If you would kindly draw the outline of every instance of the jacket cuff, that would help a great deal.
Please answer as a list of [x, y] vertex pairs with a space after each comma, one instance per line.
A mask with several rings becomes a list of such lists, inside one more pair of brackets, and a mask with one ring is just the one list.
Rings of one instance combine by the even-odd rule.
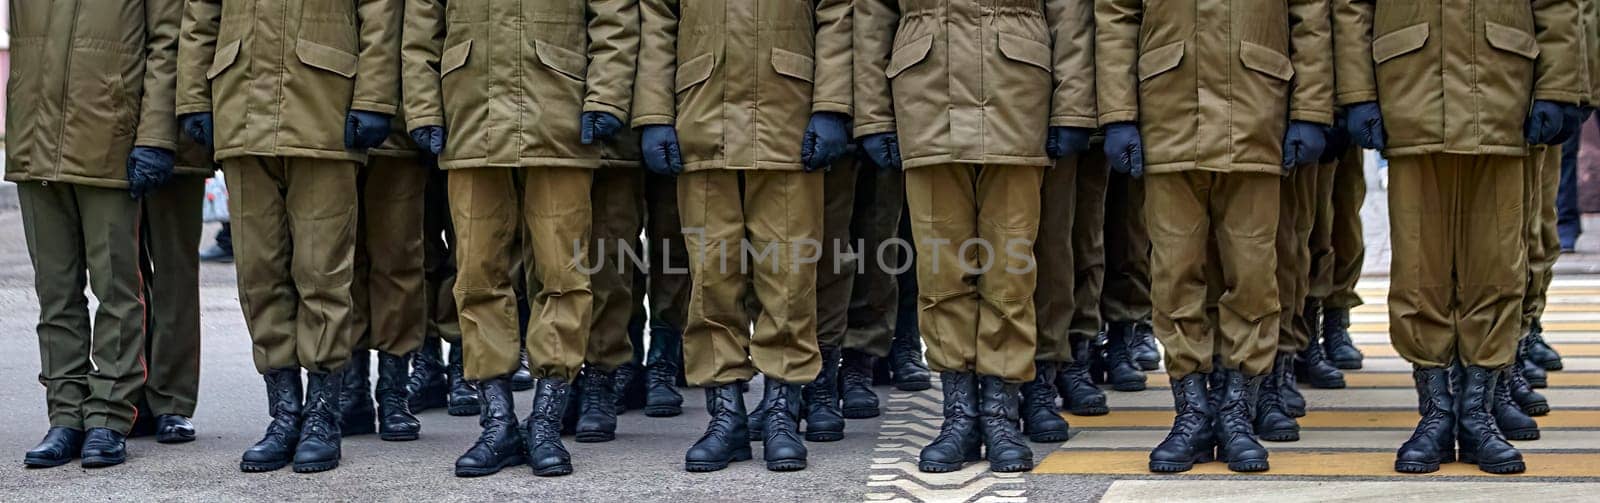
[[1358, 91], [1347, 91], [1336, 94], [1335, 99], [1336, 106], [1347, 106], [1359, 103], [1373, 102], [1378, 100], [1378, 94], [1376, 90], [1362, 90]]
[[433, 126], [440, 127], [444, 126], [443, 116], [434, 115], [428, 115], [426, 116], [407, 116], [406, 121], [407, 133], [414, 131], [420, 128]]
[[597, 101], [590, 100], [585, 102], [582, 111], [585, 112], [602, 112], [610, 114], [620, 120], [626, 122], [629, 116], [628, 112], [620, 107]]
[[1090, 129], [1094, 129], [1099, 126], [1095, 118], [1088, 116], [1055, 116], [1050, 119], [1049, 127], [1072, 127]]
[[212, 112], [212, 106], [209, 104], [191, 104], [187, 105], [178, 105], [175, 110], [175, 115], [180, 117], [186, 115], [197, 113], [207, 113]]
[[1315, 110], [1297, 110], [1290, 111], [1290, 120], [1297, 121], [1314, 123], [1326, 126], [1330, 126], [1334, 124], [1333, 113], [1329, 111]]
[[854, 127], [853, 133], [855, 138], [862, 138], [871, 135], [885, 133], [892, 133], [896, 132], [896, 124], [890, 120], [885, 122], [879, 122], [859, 124]]
[[139, 147], [147, 147], [163, 149], [175, 153], [177, 152], [176, 142], [171, 140], [145, 137], [139, 137], [134, 141], [134, 146]]
[[376, 113], [394, 116], [398, 110], [398, 107], [394, 105], [362, 100], [356, 100], [351, 103], [351, 109]]
[[1583, 103], [1586, 98], [1586, 94], [1580, 91], [1562, 90], [1535, 90], [1534, 97], [1535, 100], [1556, 102], [1573, 105], [1577, 105]]
[[824, 112], [839, 113], [847, 116], [852, 115], [853, 111], [849, 104], [829, 101], [818, 101], [813, 103], [812, 113]]
[[1099, 125], [1103, 126], [1109, 124], [1124, 122], [1135, 122], [1139, 119], [1137, 110], [1122, 110], [1120, 111], [1111, 111], [1101, 113], [1099, 117]]
[[651, 114], [634, 117], [630, 125], [634, 128], [639, 128], [647, 126], [656, 126], [660, 125], [673, 126], [677, 124], [674, 116], [663, 114]]

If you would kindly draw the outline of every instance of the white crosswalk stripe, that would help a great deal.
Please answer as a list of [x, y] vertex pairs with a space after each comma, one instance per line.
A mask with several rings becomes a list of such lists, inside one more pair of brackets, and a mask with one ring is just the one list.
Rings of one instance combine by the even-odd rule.
[[997, 503], [1023, 503], [1028, 501], [1027, 479], [1020, 474], [1000, 474], [988, 472], [986, 462], [975, 463], [959, 471], [941, 474], [924, 473], [916, 468], [920, 450], [938, 435], [941, 422], [941, 397], [937, 381], [932, 389], [920, 392], [891, 392], [884, 406], [886, 413], [882, 421], [873, 464], [870, 469], [864, 501], [875, 503], [962, 502]]

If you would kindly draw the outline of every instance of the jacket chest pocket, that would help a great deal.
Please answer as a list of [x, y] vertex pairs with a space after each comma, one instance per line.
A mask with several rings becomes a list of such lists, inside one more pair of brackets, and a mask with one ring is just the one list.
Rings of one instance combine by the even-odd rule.
[[445, 158], [459, 158], [482, 154], [482, 142], [466, 140], [467, 135], [477, 134], [487, 123], [486, 110], [495, 104], [488, 102], [488, 82], [478, 77], [480, 63], [474, 60], [474, 40], [469, 38], [448, 46], [441, 55], [441, 90], [447, 131], [456, 133], [454, 141], [447, 141]]
[[309, 41], [319, 45], [334, 48], [346, 53], [353, 54], [359, 52], [358, 31], [352, 2], [308, 2], [301, 14], [301, 24], [299, 28], [299, 43]]
[[775, 96], [784, 103], [801, 103], [806, 111], [810, 110], [815, 72], [815, 61], [813, 57], [795, 52], [773, 48], [770, 57], [772, 69], [780, 78], [775, 81], [772, 94], [763, 89], [762, 95]]
[[[1531, 104], [1535, 74], [1535, 63], [1542, 53], [1537, 41], [1530, 31], [1489, 21], [1485, 23], [1485, 40], [1492, 50], [1480, 57], [1476, 74], [1478, 86], [1482, 91], [1482, 105], [1485, 115], [1497, 117], [1499, 122], [1485, 129], [1517, 133], [1504, 135], [1508, 138], [1519, 140], [1523, 118]], [[1575, 57], [1575, 55], [1560, 55], [1564, 57]]]

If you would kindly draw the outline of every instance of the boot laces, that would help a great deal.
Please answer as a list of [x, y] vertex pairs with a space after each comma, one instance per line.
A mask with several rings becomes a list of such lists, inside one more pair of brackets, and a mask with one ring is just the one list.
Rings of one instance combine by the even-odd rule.
[[605, 408], [603, 412], [614, 411], [614, 405], [607, 399], [612, 383], [607, 379], [591, 375], [582, 388], [579, 407], [582, 414], [587, 414]]
[[792, 411], [790, 398], [787, 392], [779, 392], [770, 402], [768, 406], [763, 411], [767, 414], [764, 432], [769, 439], [784, 436], [793, 437], [794, 433], [798, 431], [798, 425]]
[[872, 378], [869, 372], [863, 372], [859, 369], [849, 366], [842, 366], [840, 372], [844, 383], [847, 388], [870, 388], [872, 384]]
[[1024, 387], [1024, 397], [1030, 410], [1050, 411], [1054, 411], [1056, 407], [1056, 400], [1057, 392], [1054, 388], [1053, 380], [1038, 379]]
[[529, 432], [534, 443], [542, 443], [550, 441], [559, 441], [561, 431], [562, 411], [557, 409], [554, 397], [555, 393], [552, 392], [537, 399], [533, 419], [530, 425]]
[[710, 420], [705, 431], [700, 440], [702, 442], [713, 437], [728, 437], [732, 435], [735, 427], [734, 401], [720, 393], [711, 398], [707, 403]]
[[646, 366], [646, 373], [649, 384], [657, 386], [675, 386], [676, 382], [677, 368], [673, 365], [662, 362], [655, 362]]

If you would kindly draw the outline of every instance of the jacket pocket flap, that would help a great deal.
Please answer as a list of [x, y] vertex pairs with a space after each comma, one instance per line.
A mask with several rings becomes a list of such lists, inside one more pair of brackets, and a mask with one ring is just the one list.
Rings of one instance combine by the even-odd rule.
[[536, 53], [542, 63], [547, 67], [557, 72], [577, 80], [585, 80], [584, 71], [588, 62], [585, 55], [570, 50], [548, 42], [535, 42]]
[[923, 36], [893, 50], [891, 57], [885, 72], [886, 76], [892, 80], [907, 69], [921, 62], [927, 58], [931, 51], [934, 35], [930, 34]]
[[228, 68], [232, 66], [236, 61], [240, 51], [242, 41], [236, 40], [216, 51], [212, 64], [205, 75], [207, 80], [214, 79]]
[[296, 43], [296, 54], [301, 62], [309, 66], [331, 72], [346, 78], [354, 78], [358, 64], [358, 56], [332, 47], [303, 40]]
[[1536, 59], [1541, 52], [1536, 39], [1526, 31], [1516, 28], [1491, 22], [1486, 22], [1486, 36], [1489, 43], [1492, 47], [1531, 59]]
[[998, 46], [1001, 53], [1011, 60], [1035, 66], [1046, 71], [1051, 71], [1052, 50], [1044, 44], [1027, 38], [1001, 32], [998, 37]]
[[1185, 55], [1185, 44], [1182, 40], [1171, 44], [1155, 48], [1142, 54], [1138, 62], [1138, 78], [1141, 82], [1174, 69], [1180, 65]]
[[678, 66], [675, 81], [675, 92], [681, 92], [710, 78], [716, 65], [715, 57], [712, 53], [703, 55], [692, 58]]
[[473, 40], [468, 40], [449, 48], [444, 51], [441, 57], [441, 77], [449, 74], [465, 66], [469, 58], [473, 44]]
[[771, 63], [775, 71], [779, 74], [809, 82], [813, 82], [815, 67], [814, 59], [800, 54], [774, 48], [771, 55]]
[[1423, 23], [1400, 29], [1378, 37], [1372, 43], [1373, 60], [1380, 64], [1395, 58], [1423, 48], [1430, 35], [1429, 24]]
[[1240, 55], [1241, 61], [1245, 67], [1275, 78], [1279, 80], [1288, 81], [1292, 79], [1295, 72], [1292, 61], [1285, 55], [1275, 50], [1249, 42], [1241, 42]]

